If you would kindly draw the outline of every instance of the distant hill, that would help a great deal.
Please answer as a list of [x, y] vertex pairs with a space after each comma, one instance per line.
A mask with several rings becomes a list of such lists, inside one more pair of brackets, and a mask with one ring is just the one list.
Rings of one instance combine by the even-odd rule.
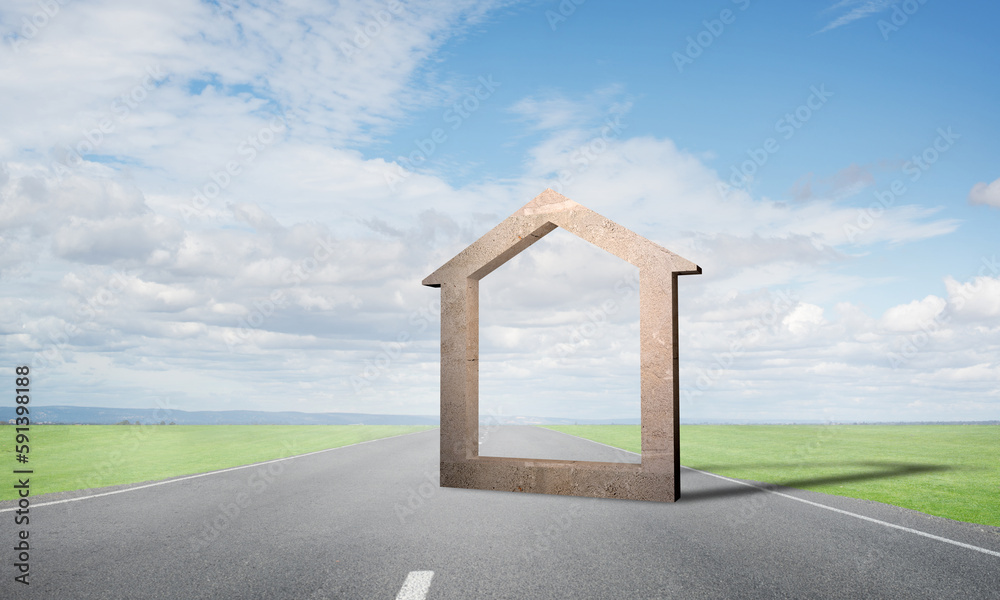
[[699, 425], [1000, 425], [999, 420], [984, 421], [851, 421], [847, 420], [839, 421], [807, 420], [774, 420], [700, 419], [688, 421], [682, 418], [680, 424]]
[[[354, 424], [377, 425], [439, 425], [439, 418], [435, 415], [397, 415], [354, 413], [309, 413], [290, 411], [275, 412], [243, 410], [221, 411], [191, 411], [139, 408], [78, 407], [72, 406], [37, 406], [31, 405], [31, 424], [115, 424], [125, 422], [146, 424], [173, 423], [179, 425], [244, 425], [257, 424], [280, 425], [343, 425]], [[11, 422], [16, 416], [14, 406], [0, 407], [0, 421]]]
[[[136, 408], [83, 407], [67, 406], [31, 406], [31, 424], [116, 424], [125, 421], [149, 425], [161, 423], [183, 425], [344, 425], [354, 424], [377, 425], [439, 425], [439, 417], [435, 415], [400, 415], [357, 413], [310, 413], [291, 411], [258, 411], [242, 410], [220, 411], [194, 411]], [[640, 418], [583, 419], [528, 416], [498, 416], [480, 414], [481, 425], [582, 425], [605, 424], [640, 425]], [[719, 419], [699, 419], [687, 420], [682, 417], [681, 424], [866, 424], [857, 422], [797, 421]], [[954, 422], [898, 422], [867, 423], [874, 424], [1000, 424], [1000, 421]], [[0, 407], [0, 423], [12, 423], [16, 416], [14, 406]]]

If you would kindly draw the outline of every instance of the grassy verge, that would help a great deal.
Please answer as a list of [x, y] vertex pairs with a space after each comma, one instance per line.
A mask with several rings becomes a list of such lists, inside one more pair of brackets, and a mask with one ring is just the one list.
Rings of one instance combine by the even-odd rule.
[[[32, 494], [92, 488], [154, 480], [243, 465], [433, 428], [428, 426], [273, 426], [259, 425], [239, 426], [31, 425], [29, 464], [24, 466], [35, 469], [30, 481]], [[13, 427], [0, 427], [0, 465], [15, 465]], [[0, 487], [0, 500], [14, 500], [16, 492], [9, 485]]]
[[[731, 477], [778, 484], [796, 488], [892, 504], [951, 519], [1000, 527], [1000, 425], [840, 425], [818, 426], [689, 425], [681, 427], [681, 461], [683, 465]], [[640, 426], [616, 425], [554, 426], [548, 428], [636, 452], [640, 449]]]

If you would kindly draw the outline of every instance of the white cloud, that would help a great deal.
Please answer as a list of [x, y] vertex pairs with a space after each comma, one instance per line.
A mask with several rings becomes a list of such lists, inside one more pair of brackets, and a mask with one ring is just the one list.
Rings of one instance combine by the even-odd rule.
[[622, 115], [628, 112], [633, 104], [624, 94], [620, 86], [610, 86], [586, 95], [583, 99], [570, 98], [560, 93], [552, 91], [536, 96], [528, 96], [514, 103], [509, 110], [538, 130], [578, 130], [595, 122], [603, 122], [610, 115]]
[[117, 260], [125, 260], [141, 263], [155, 250], [166, 244], [174, 242], [180, 235], [180, 228], [177, 224], [157, 215], [148, 214], [143, 216], [115, 217], [97, 220], [74, 218], [53, 233], [53, 251], [57, 256], [77, 261], [102, 264], [109, 264]]
[[898, 332], [907, 332], [916, 331], [925, 328], [939, 316], [947, 304], [945, 300], [936, 296], [931, 295], [919, 301], [915, 300], [907, 304], [893, 307], [887, 310], [883, 315], [880, 321], [880, 325], [887, 330]]
[[966, 367], [938, 369], [932, 373], [918, 376], [919, 381], [927, 383], [983, 383], [995, 385], [1000, 379], [1000, 364], [981, 363]]
[[[19, 148], [35, 148], [45, 163], [59, 158], [65, 147], [92, 147], [95, 154], [128, 159], [132, 164], [177, 177], [187, 172], [207, 180], [208, 172], [237, 157], [234, 149], [278, 114], [296, 138], [344, 147], [364, 145], [390, 129], [409, 110], [437, 104], [453, 85], [447, 80], [424, 86], [421, 67], [447, 40], [479, 22], [507, 2], [424, 2], [393, 13], [380, 3], [351, 1], [332, 6], [322, 2], [242, 4], [234, 7], [187, 0], [142, 8], [120, 0], [103, 0], [92, 3], [67, 3], [36, 36], [0, 47], [0, 81], [4, 81], [6, 145], [0, 149], [6, 157]], [[4, 13], [9, 31], [17, 31], [22, 18], [39, 9], [35, 3], [29, 1]], [[107, 121], [108, 133], [99, 132], [99, 123]]]
[[510, 110], [526, 120], [533, 122], [534, 127], [544, 130], [562, 128], [577, 124], [582, 117], [592, 118], [593, 114], [584, 114], [592, 111], [583, 111], [583, 106], [564, 97], [557, 96], [538, 99], [540, 98], [530, 97], [524, 98], [513, 105]]
[[948, 292], [948, 303], [956, 315], [966, 319], [977, 320], [993, 318], [1000, 316], [1000, 277], [979, 276], [968, 282], [961, 283], [950, 277], [945, 279], [945, 285]]
[[[857, 223], [858, 211], [822, 198], [791, 206], [739, 192], [719, 194], [719, 175], [697, 154], [680, 149], [669, 139], [638, 135], [627, 129], [629, 100], [622, 88], [609, 87], [578, 98], [542, 91], [512, 103], [528, 134], [540, 137], [526, 154], [524, 174], [509, 180], [454, 186], [430, 173], [413, 173], [392, 192], [384, 178], [396, 166], [357, 150], [399, 124], [411, 110], [435, 106], [461, 86], [426, 66], [444, 42], [503, 3], [414, 2], [360, 46], [374, 3], [295, 4], [276, 11], [273, 3], [224, 8], [197, 1], [145, 6], [107, 1], [70, 5], [16, 52], [4, 45], [0, 76], [9, 108], [0, 117], [6, 135], [0, 145], [0, 324], [11, 356], [43, 359], [51, 404], [150, 405], [159, 394], [184, 407], [435, 413], [438, 405], [438, 291], [420, 286], [422, 278], [548, 185], [703, 266], [704, 275], [681, 278], [682, 387], [702, 393], [686, 402], [697, 414], [768, 417], [799, 409], [804, 418], [843, 415], [844, 398], [860, 406], [892, 389], [900, 398], [929, 393], [911, 386], [917, 372], [955, 381], [964, 368], [982, 380], [996, 369], [1000, 279], [946, 280], [947, 300], [934, 296], [894, 307], [877, 320], [844, 295], [873, 281], [865, 276], [840, 272], [855, 253], [884, 242], [907, 243], [947, 234], [957, 226], [934, 210], [908, 204], [885, 211], [853, 241], [844, 237], [845, 225]], [[561, 410], [574, 401], [599, 417], [613, 394], [622, 410], [633, 410], [638, 369], [637, 302], [627, 265], [605, 260], [555, 233], [483, 282], [483, 348], [497, 358], [482, 375], [517, 378], [532, 392], [518, 400], [493, 377], [509, 411]], [[860, 166], [836, 181], [837, 199], [869, 180]], [[955, 316], [925, 341], [914, 324], [942, 315]], [[27, 1], [2, 14], [9, 32], [37, 5]], [[889, 400], [867, 414], [888, 418], [901, 406]], [[826, 377], [841, 382], [801, 398]], [[970, 415], [987, 411], [960, 393]], [[93, 134], [103, 119], [113, 131]], [[893, 368], [889, 353], [906, 358]]]
[[[126, 220], [160, 219], [159, 231], [173, 233], [157, 243], [155, 251], [105, 252], [90, 270], [46, 262], [47, 268], [68, 269], [64, 297], [16, 312], [21, 321], [36, 324], [19, 347], [37, 351], [72, 324], [82, 331], [60, 349], [61, 360], [77, 361], [84, 352], [130, 349], [108, 366], [109, 372], [178, 368], [189, 360], [193, 375], [171, 381], [164, 389], [177, 398], [195, 397], [188, 382], [208, 376], [216, 388], [237, 377], [256, 381], [243, 397], [250, 403], [281, 378], [263, 364], [275, 352], [312, 373], [313, 386], [300, 392], [310, 410], [319, 410], [318, 398], [337, 392], [337, 410], [383, 410], [382, 398], [395, 398], [395, 385], [412, 389], [418, 412], [434, 412], [435, 292], [419, 286], [420, 279], [515, 208], [544, 184], [532, 176], [512, 185], [454, 189], [438, 181], [431, 199], [421, 186], [403, 186], [395, 197], [386, 195], [383, 181], [365, 169], [371, 165], [354, 154], [294, 145], [272, 163], [260, 162], [247, 176], [238, 201], [215, 207], [217, 219], [185, 221], [167, 195], [148, 198], [102, 179], [68, 178], [69, 189], [107, 190], [108, 203], [58, 204], [61, 220], [50, 222], [37, 210], [10, 222], [12, 229], [39, 228], [34, 243], [63, 247], [87, 247], [71, 235], [59, 241], [57, 234], [89, 214], [79, 239], [97, 243], [100, 233], [118, 231]], [[793, 382], [810, 359], [865, 368], [857, 359], [884, 361], [884, 356], [851, 342], [871, 330], [870, 319], [826, 321], [820, 303], [844, 285], [825, 266], [850, 259], [823, 239], [835, 240], [841, 210], [821, 202], [796, 207], [780, 206], [739, 193], [723, 199], [715, 191], [716, 174], [667, 140], [626, 138], [616, 141], [573, 182], [565, 193], [702, 264], [706, 274], [681, 280], [685, 365], [708, 365], [737, 338], [746, 350], [728, 382], [711, 384], [718, 398], [755, 393], [780, 381]], [[625, 411], [637, 360], [635, 311], [629, 314], [615, 284], [627, 274], [559, 241], [557, 232], [522, 257], [506, 279], [499, 271], [482, 284], [517, 298], [521, 306], [567, 305], [532, 322], [519, 313], [506, 329], [489, 326], [490, 295], [483, 295], [483, 353], [496, 346], [498, 365], [484, 365], [484, 386], [498, 373], [519, 374], [535, 399], [525, 407], [513, 402], [507, 385], [506, 411], [558, 411], [581, 368], [601, 378], [580, 400], [593, 417], [608, 409], [596, 390], [614, 391]], [[349, 383], [403, 332], [411, 338], [360, 392]], [[294, 165], [301, 156], [313, 156], [316, 173], [332, 158], [345, 164], [337, 178], [301, 183], [310, 167]], [[924, 213], [888, 213], [882, 218], [900, 230], [918, 230]], [[777, 302], [764, 290], [792, 287], [810, 296], [812, 302]], [[297, 192], [279, 219], [265, 205], [283, 189]], [[466, 204], [471, 193], [492, 198], [493, 215], [475, 215]], [[799, 354], [794, 364], [753, 371], [785, 350]], [[524, 374], [539, 362], [554, 370], [544, 383]], [[328, 258], [302, 270], [321, 242], [330, 248]], [[606, 316], [609, 321], [597, 338], [579, 335]], [[11, 176], [8, 199], [16, 206], [22, 178]], [[587, 272], [591, 282], [580, 286], [558, 273]], [[111, 269], [128, 269], [127, 284], [115, 287]], [[616, 301], [615, 314], [602, 316], [598, 309], [608, 299]], [[341, 231], [316, 222], [287, 220], [313, 214]], [[116, 290], [108, 305], [98, 301], [108, 289]], [[430, 323], [424, 325], [417, 312], [422, 306]], [[353, 215], [353, 225], [336, 216]], [[88, 305], [98, 309], [80, 317]], [[147, 354], [161, 358], [133, 360]]]
[[981, 182], [975, 184], [971, 190], [968, 197], [969, 203], [975, 205], [987, 205], [1000, 208], [1000, 178], [988, 184]]
[[850, 7], [850, 10], [831, 21], [816, 33], [822, 33], [848, 24], [855, 21], [883, 11], [887, 9], [899, 0], [841, 0], [841, 1], [827, 8], [824, 12], [834, 11], [838, 9]]
[[825, 321], [822, 307], [813, 304], [801, 303], [792, 310], [782, 321], [791, 333], [796, 335], [800, 335], [808, 333], [817, 327], [823, 325]]
[[[107, 181], [77, 175], [58, 184], [72, 189], [108, 190], [106, 204], [62, 202], [58, 220], [48, 221], [41, 210], [18, 213], [7, 230], [38, 229], [33, 244], [90, 249], [102, 233], [121, 231], [121, 224], [157, 219], [168, 236], [127, 256], [124, 236], [88, 268], [44, 260], [44, 267], [66, 275], [63, 291], [37, 307], [16, 306], [16, 319], [33, 325], [10, 343], [14, 351], [46, 352], [69, 325], [81, 329], [57, 350], [65, 378], [81, 375], [70, 366], [88, 352], [119, 350], [104, 369], [115, 377], [149, 369], [182, 369], [187, 375], [165, 382], [163, 391], [178, 402], [199, 397], [191, 382], [210, 379], [204, 390], [234, 386], [248, 406], [276, 408], [256, 401], [286, 378], [267, 365], [277, 352], [303, 381], [293, 385], [306, 410], [382, 411], [399, 404], [398, 385], [412, 391], [410, 412], [433, 412], [436, 404], [436, 291], [419, 286], [420, 279], [519, 205], [545, 183], [532, 176], [511, 185], [455, 189], [437, 181], [433, 198], [406, 184], [395, 197], [386, 195], [383, 181], [365, 169], [372, 165], [353, 154], [294, 145], [272, 163], [258, 162], [235, 201], [215, 207], [218, 219], [185, 223], [168, 195], [147, 197]], [[835, 240], [841, 210], [821, 202], [785, 208], [738, 193], [725, 200], [714, 191], [715, 173], [665, 139], [626, 138], [616, 141], [571, 184], [565, 193], [702, 264], [706, 275], [682, 279], [684, 369], [704, 368], [738, 339], [745, 349], [725, 379], [710, 383], [713, 402], [797, 384], [811, 360], [865, 370], [870, 361], [883, 363], [889, 347], [884, 335], [865, 343], [852, 341], [871, 333], [871, 319], [862, 316], [826, 320], [821, 303], [843, 284], [825, 266], [850, 259], [823, 239]], [[520, 314], [499, 329], [489, 326], [490, 295], [483, 294], [484, 354], [494, 345], [499, 363], [483, 365], [484, 391], [496, 374], [517, 375], [534, 394], [529, 405], [514, 403], [505, 385], [507, 412], [558, 412], [582, 370], [599, 378], [573, 398], [591, 417], [607, 413], [606, 394], [614, 394], [619, 412], [627, 410], [637, 363], [635, 312], [629, 313], [614, 284], [626, 274], [560, 242], [556, 231], [547, 250], [542, 244], [527, 253], [506, 279], [499, 271], [482, 284], [518, 298], [521, 306], [567, 305], [530, 323]], [[343, 168], [339, 178], [300, 183], [308, 167], [294, 168], [295, 158], [309, 155], [320, 165], [331, 157], [357, 168]], [[411, 339], [386, 355], [392, 359], [359, 391], [350, 384], [403, 332]], [[620, 305], [596, 338], [579, 334], [604, 317], [596, 310], [609, 298]], [[920, 213], [887, 213], [883, 218], [901, 230], [919, 229]], [[809, 295], [811, 302], [778, 302], [765, 290], [791, 287]], [[265, 205], [283, 189], [297, 192], [280, 219]], [[484, 194], [495, 208], [491, 215], [476, 215], [465, 201], [472, 194]], [[27, 186], [12, 175], [5, 198], [16, 207]], [[322, 241], [332, 249], [327, 259], [302, 270]], [[558, 273], [582, 270], [595, 279], [581, 287]], [[765, 367], [764, 363], [790, 351], [798, 357], [790, 365]], [[78, 238], [56, 239], [76, 222], [85, 223]], [[237, 395], [218, 395], [217, 408], [236, 407]], [[113, 269], [128, 269], [123, 286], [114, 284]], [[552, 372], [539, 382], [538, 363]], [[288, 220], [312, 214], [321, 222]], [[698, 376], [685, 370], [682, 381], [696, 381]], [[319, 399], [337, 395], [333, 408]]]

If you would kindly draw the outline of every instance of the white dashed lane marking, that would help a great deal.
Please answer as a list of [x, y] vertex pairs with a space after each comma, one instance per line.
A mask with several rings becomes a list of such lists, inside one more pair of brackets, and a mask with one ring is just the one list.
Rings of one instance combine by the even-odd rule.
[[426, 598], [434, 573], [433, 571], [412, 571], [408, 575], [402, 587], [396, 597], [396, 600], [423, 600]]

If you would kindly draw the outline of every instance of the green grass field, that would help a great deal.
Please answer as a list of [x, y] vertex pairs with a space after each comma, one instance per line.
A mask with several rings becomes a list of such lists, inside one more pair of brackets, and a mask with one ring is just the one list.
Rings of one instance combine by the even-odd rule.
[[[238, 426], [31, 425], [29, 436], [29, 464], [16, 466], [14, 454], [14, 426], [0, 426], [0, 460], [9, 474], [11, 468], [30, 467], [36, 472], [31, 476], [31, 495], [156, 480], [242, 465], [429, 429], [429, 426], [262, 426], [256, 425]], [[9, 485], [0, 486], [0, 500], [14, 500], [16, 491]]]
[[[726, 476], [887, 503], [951, 519], [1000, 527], [1000, 425], [840, 425], [818, 426], [786, 425], [763, 426], [745, 425], [681, 425], [681, 464]], [[640, 450], [639, 425], [593, 425], [589, 426], [552, 426], [548, 428], [636, 452]]]

